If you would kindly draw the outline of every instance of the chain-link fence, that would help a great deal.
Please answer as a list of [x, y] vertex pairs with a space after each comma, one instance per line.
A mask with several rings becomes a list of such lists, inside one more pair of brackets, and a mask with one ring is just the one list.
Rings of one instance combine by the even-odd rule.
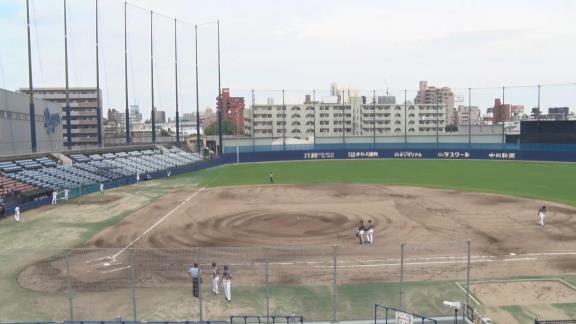
[[333, 87], [330, 91], [310, 90], [252, 90], [230, 89], [230, 96], [242, 99], [245, 105], [244, 115], [230, 121], [241, 127], [238, 132], [227, 134], [223, 144], [225, 153], [289, 150], [323, 149], [322, 145], [339, 145], [343, 148], [376, 148], [392, 144], [433, 144], [440, 145], [463, 144], [520, 144], [520, 126], [522, 121], [567, 120], [571, 118], [570, 109], [576, 101], [576, 83], [552, 85], [514, 86], [471, 88], [443, 88], [429, 87], [418, 90], [363, 90]]
[[[7, 250], [0, 255], [3, 266], [0, 272], [0, 284], [4, 297], [0, 307], [0, 322], [52, 321], [123, 320], [133, 321], [226, 320], [233, 316], [247, 315], [268, 318], [278, 315], [303, 315], [308, 320], [328, 320], [332, 321], [369, 319], [373, 317], [375, 303], [391, 305], [410, 312], [432, 315], [450, 315], [450, 310], [442, 307], [442, 301], [447, 298], [463, 302], [467, 299], [466, 289], [460, 290], [455, 282], [466, 279], [465, 273], [470, 264], [460, 260], [466, 260], [467, 242], [447, 242], [428, 246], [424, 244], [336, 246], [225, 248], [218, 247], [149, 249], [129, 248], [120, 249], [86, 248], [46, 251], [18, 249]], [[227, 301], [222, 280], [225, 265], [231, 275], [231, 301]], [[198, 294], [194, 292], [194, 283], [190, 270], [196, 263], [200, 271]], [[215, 287], [212, 274], [214, 262], [221, 278]]]

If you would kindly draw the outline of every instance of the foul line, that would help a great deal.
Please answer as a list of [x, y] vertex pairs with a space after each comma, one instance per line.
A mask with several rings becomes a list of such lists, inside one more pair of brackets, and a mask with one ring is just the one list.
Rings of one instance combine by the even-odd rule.
[[202, 187], [198, 191], [191, 195], [168, 213], [160, 219], [145, 231], [127, 245], [117, 253], [110, 258], [114, 259], [120, 255], [137, 241], [157, 226], [165, 219], [171, 215], [182, 206], [188, 202], [198, 194], [203, 191], [206, 187], [206, 186]]

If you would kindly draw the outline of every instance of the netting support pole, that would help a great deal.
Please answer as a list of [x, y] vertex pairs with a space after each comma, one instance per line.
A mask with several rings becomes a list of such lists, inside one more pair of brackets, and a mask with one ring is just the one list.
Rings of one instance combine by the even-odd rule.
[[202, 293], [202, 269], [200, 261], [200, 251], [201, 251], [200, 247], [198, 247], [196, 256], [197, 260], [196, 261], [198, 265], [199, 269], [198, 288], [199, 311], [199, 321], [202, 322], [203, 320], [203, 314]]
[[332, 322], [335, 323], [337, 322], [337, 246], [333, 246], [333, 306], [332, 304], [333, 311], [333, 315]]
[[[466, 297], [465, 299], [466, 303], [466, 308], [469, 303], [470, 291], [470, 286], [471, 274], [470, 276], [471, 268], [471, 242], [469, 239], [467, 242], [467, 260], [466, 289]], [[465, 320], [465, 315], [466, 311], [462, 311], [463, 317], [464, 322]]]
[[267, 248], [264, 248], [265, 266], [265, 287], [266, 297], [265, 295], [266, 303], [266, 323], [269, 323], [270, 315], [270, 305], [269, 284], [269, 253]]
[[405, 243], [401, 243], [401, 249], [400, 274], [400, 299], [399, 308], [402, 312], [404, 310], [403, 306], [404, 294], [404, 255]]
[[72, 280], [72, 277], [70, 271], [70, 249], [66, 249], [66, 266], [67, 286], [67, 290], [69, 306], [69, 319], [72, 323], [74, 321], [73, 302]]
[[133, 311], [133, 321], [136, 322], [137, 320], [137, 314], [136, 297], [135, 270], [134, 255], [134, 251], [131, 247], [128, 251], [130, 271], [130, 277], [131, 295]]

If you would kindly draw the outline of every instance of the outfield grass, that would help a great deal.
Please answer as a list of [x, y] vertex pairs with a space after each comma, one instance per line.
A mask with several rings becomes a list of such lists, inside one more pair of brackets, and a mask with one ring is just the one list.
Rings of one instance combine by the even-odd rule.
[[202, 171], [195, 175], [184, 176], [200, 176], [202, 185], [211, 186], [243, 185], [268, 184], [268, 173], [274, 172], [275, 182], [281, 184], [323, 183], [358, 183], [421, 186], [483, 192], [488, 192], [547, 200], [576, 205], [576, 195], [574, 195], [574, 183], [576, 183], [576, 164], [499, 161], [409, 160], [364, 160], [348, 161], [339, 160], [335, 161], [317, 161], [262, 163], [231, 165]]
[[[266, 184], [270, 172], [274, 172], [276, 184], [330, 183], [361, 183], [418, 186], [496, 193], [540, 199], [575, 205], [574, 185], [576, 178], [576, 164], [507, 162], [503, 161], [374, 160], [358, 161], [314, 161], [244, 164], [222, 166], [184, 175], [166, 178], [111, 190], [110, 194], [124, 197], [129, 204], [110, 203], [104, 208], [98, 205], [77, 205], [72, 201], [56, 208], [48, 207], [23, 214], [24, 223], [16, 224], [9, 220], [0, 224], [0, 299], [0, 321], [65, 319], [67, 315], [67, 302], [64, 292], [53, 294], [34, 292], [21, 288], [17, 282], [18, 273], [32, 262], [56, 253], [62, 253], [59, 249], [81, 245], [101, 231], [115, 224], [169, 192], [196, 184], [212, 187], [216, 186]], [[270, 287], [271, 309], [277, 313], [304, 313], [310, 318], [331, 319], [332, 291], [330, 286], [317, 286], [283, 285]], [[399, 283], [338, 284], [338, 307], [340, 319], [371, 318], [374, 302], [398, 307]], [[195, 317], [195, 300], [190, 298], [188, 290], [165, 289], [139, 289], [142, 302], [138, 311], [147, 319], [173, 319], [176, 313]], [[446, 314], [440, 301], [463, 298], [463, 294], [452, 280], [432, 282], [407, 282], [405, 288], [405, 308], [427, 314]], [[122, 305], [122, 316], [130, 316], [129, 294], [126, 290], [112, 293], [78, 294], [78, 306], [109, 303], [109, 309], [116, 309], [119, 301]], [[265, 287], [234, 287], [234, 306], [238, 311], [246, 309], [262, 311], [264, 306]], [[508, 313], [521, 323], [536, 314], [525, 307], [507, 306], [496, 309]], [[206, 305], [207, 315], [225, 310], [228, 306], [222, 300], [214, 301], [207, 294]], [[556, 308], [569, 315], [576, 314], [576, 304], [556, 304], [546, 306]], [[576, 277], [564, 277], [569, 283], [576, 284]], [[116, 298], [113, 294], [122, 294], [121, 298]]]

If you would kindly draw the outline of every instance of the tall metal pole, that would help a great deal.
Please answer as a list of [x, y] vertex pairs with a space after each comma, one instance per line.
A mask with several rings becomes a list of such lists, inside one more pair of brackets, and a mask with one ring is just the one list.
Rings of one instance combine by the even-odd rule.
[[538, 88], [538, 113], [537, 120], [541, 119], [540, 118], [540, 114], [541, 98], [541, 86], [539, 83]]
[[98, 7], [98, 0], [95, 0], [95, 18], [96, 36], [95, 34], [96, 40], [96, 79], [97, 101], [97, 123], [98, 131], [97, 129], [98, 145], [102, 146], [103, 142], [102, 125], [102, 110], [100, 88], [99, 61], [99, 30]]
[[316, 90], [314, 90], [312, 91], [313, 109], [313, 149], [315, 149], [316, 139], [316, 98]]
[[152, 143], [156, 143], [156, 134], [155, 111], [154, 88], [154, 63], [153, 40], [153, 11], [150, 11], [150, 55], [151, 77], [151, 113], [152, 135]]
[[283, 119], [283, 149], [285, 152], [286, 148], [286, 115], [285, 96], [285, 91], [283, 88], [282, 93], [282, 109], [283, 115], [282, 113]]
[[37, 150], [35, 116], [35, 107], [33, 97], [33, 73], [32, 69], [31, 48], [30, 22], [29, 4], [29, 0], [26, 0], [27, 26], [27, 38], [28, 60], [29, 94], [30, 103], [29, 104], [30, 126], [31, 148], [32, 152], [36, 152]]
[[333, 321], [331, 322], [336, 323], [337, 321], [337, 246], [333, 246], [333, 302]]
[[128, 61], [127, 52], [127, 1], [124, 4], [124, 60], [125, 66], [124, 64], [125, 80], [125, 117], [126, 115], [125, 121], [126, 143], [131, 143], [130, 122], [129, 99], [128, 86], [128, 70], [127, 59]]
[[238, 107], [237, 106], [236, 113], [236, 136], [236, 164], [239, 164], [239, 136], [240, 116]]
[[127, 251], [129, 252], [128, 256], [129, 260], [130, 275], [131, 297], [132, 301], [133, 321], [136, 322], [137, 320], [136, 287], [135, 269], [134, 254], [134, 250], [135, 249], [131, 248]]
[[[502, 144], [505, 144], [505, 121], [502, 121]], [[505, 105], [505, 87], [502, 87], [502, 105]]]
[[[471, 242], [469, 239], [467, 242], [467, 272], [466, 277], [467, 275], [466, 290], [466, 305], [470, 304], [469, 303], [470, 289], [470, 283], [471, 277], [470, 279], [471, 263]], [[465, 312], [464, 310], [463, 315]]]
[[469, 103], [468, 108], [469, 130], [468, 135], [469, 141], [469, 145], [471, 145], [471, 88], [469, 88], [468, 91], [468, 101]]
[[69, 95], [69, 87], [68, 64], [68, 45], [67, 22], [67, 1], [65, 0], [63, 1], [64, 7], [64, 34], [65, 56], [65, 94], [66, 98], [65, 105], [66, 123], [67, 123], [66, 127], [67, 145], [68, 149], [71, 149], [72, 143], [71, 118], [70, 106]]
[[345, 131], [344, 120], [345, 122], [344, 115], [345, 95], [345, 91], [343, 90], [342, 90], [342, 102], [341, 106], [342, 120], [342, 126], [341, 131], [342, 129], [342, 143], [343, 145], [346, 143], [345, 140]]
[[180, 128], [179, 107], [179, 103], [178, 98], [179, 100], [178, 91], [178, 65], [177, 42], [177, 20], [178, 19], [174, 18], [174, 52], [175, 56], [174, 61], [175, 59], [175, 102], [176, 114], [175, 118], [176, 128], [176, 141], [178, 145], [180, 142]]
[[405, 88], [404, 93], [404, 139], [405, 147], [408, 145], [406, 145], [407, 143], [407, 91]]
[[401, 253], [400, 272], [400, 305], [399, 309], [402, 311], [403, 310], [404, 290], [404, 255], [405, 243], [401, 243]]
[[436, 90], [436, 108], [435, 106], [436, 114], [436, 142], [438, 148], [439, 140], [439, 105], [438, 90]]
[[373, 143], [375, 147], [376, 145], [376, 92], [377, 91], [373, 90]]
[[219, 154], [222, 154], [223, 136], [222, 131], [223, 115], [223, 109], [221, 83], [221, 60], [220, 37], [220, 27], [219, 20], [217, 20], [217, 50], [218, 72], [218, 93], [219, 103], [221, 107], [218, 112], [219, 146]]
[[251, 113], [252, 127], [251, 131], [252, 131], [252, 150], [254, 153], [255, 149], [255, 120], [254, 113], [255, 107], [254, 109], [255, 103], [255, 92], [253, 88], [251, 91], [251, 100], [252, 106]]
[[[199, 86], [198, 84], [199, 80], [198, 57], [198, 29], [196, 24], [195, 27], [195, 64], [196, 98], [196, 142], [197, 152], [200, 152], [201, 147], [200, 132], [200, 125], [199, 104]], [[221, 121], [219, 120], [219, 134], [221, 137]], [[220, 150], [222, 149], [221, 147], [222, 143], [220, 139]], [[221, 113], [222, 113], [220, 108], [219, 119], [220, 119]], [[219, 97], [221, 101], [221, 96], [219, 91]], [[221, 108], [223, 108], [221, 102], [220, 104]]]
[[73, 324], [74, 322], [74, 317], [73, 298], [72, 281], [72, 277], [70, 271], [70, 249], [67, 249], [66, 252], [65, 264], [66, 266], [67, 288], [67, 296], [69, 304], [69, 319]]

